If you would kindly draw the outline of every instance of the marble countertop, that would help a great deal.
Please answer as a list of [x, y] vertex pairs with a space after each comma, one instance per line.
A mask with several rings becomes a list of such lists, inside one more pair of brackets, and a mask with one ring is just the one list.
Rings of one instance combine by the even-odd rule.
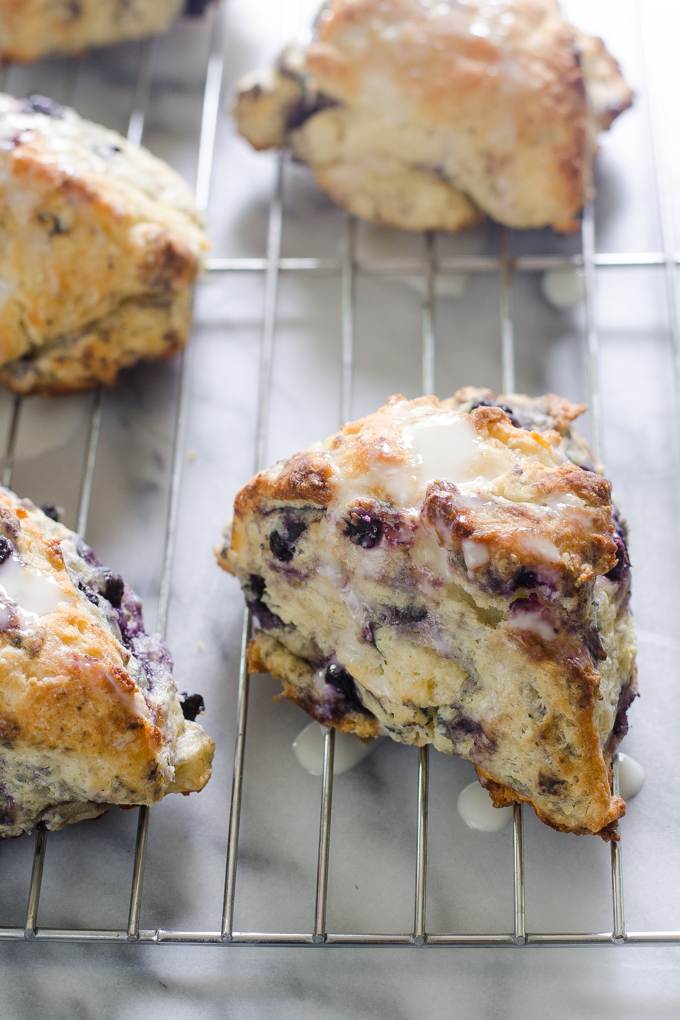
[[[659, 1018], [676, 1017], [680, 1008], [677, 950], [655, 947], [422, 949], [207, 947], [33, 943], [0, 944], [4, 1016], [128, 1020], [365, 1018]], [[180, 690], [200, 691], [206, 699], [205, 727], [218, 742], [213, 779], [202, 795], [168, 799], [152, 810], [140, 924], [145, 929], [215, 930], [220, 924], [232, 765], [242, 603], [236, 583], [216, 568], [212, 553], [236, 490], [252, 473], [263, 294], [262, 273], [209, 274], [198, 287], [189, 379], [189, 410], [168, 632]], [[598, 269], [597, 311], [602, 387], [604, 459], [630, 526], [641, 690], [623, 749], [644, 764], [648, 780], [622, 823], [627, 927], [634, 931], [680, 929], [680, 882], [677, 869], [680, 787], [667, 779], [677, 768], [679, 551], [676, 522], [680, 480], [667, 292], [663, 266]], [[672, 46], [680, 30], [680, 12], [670, 2], [636, 6], [634, 0], [572, 0], [566, 5], [575, 24], [603, 35], [637, 92], [636, 104], [602, 140], [597, 173], [596, 237], [599, 252], [658, 252], [663, 249], [650, 130], [655, 122], [669, 180], [680, 181], [676, 115], [680, 88]], [[272, 701], [278, 686], [268, 677], [252, 679], [235, 923], [237, 930], [310, 931], [313, 920], [321, 780], [301, 770], [290, 745], [308, 719], [292, 704]], [[106, 398], [87, 537], [102, 560], [124, 575], [144, 599], [147, 623], [154, 624], [162, 566], [179, 364], [135, 368]], [[331, 931], [410, 931], [413, 919], [417, 752], [384, 740], [373, 754], [335, 782], [327, 923]], [[264, 62], [308, 22], [313, 0], [227, 0], [224, 43], [226, 62], [208, 217], [215, 257], [263, 257], [276, 158], [251, 151], [235, 134], [226, 109], [235, 79]], [[340, 411], [340, 286], [337, 274], [283, 273], [280, 283], [266, 459], [271, 462], [335, 431]], [[456, 812], [457, 793], [473, 778], [472, 765], [432, 753], [427, 928], [431, 931], [509, 931], [512, 926], [512, 831], [483, 835], [467, 829]], [[116, 812], [49, 836], [39, 919], [41, 928], [125, 928], [127, 921], [137, 812]], [[609, 850], [600, 840], [555, 834], [525, 811], [526, 911], [530, 931], [603, 931], [611, 929]], [[392, 392], [419, 393], [422, 279], [414, 277], [358, 277], [353, 418], [374, 409]], [[204, 72], [215, 9], [202, 19], [182, 21], [156, 44], [144, 142], [194, 182]], [[498, 273], [441, 277], [436, 290], [437, 390], [442, 397], [469, 382], [500, 388]], [[90, 397], [27, 400], [22, 415], [13, 485], [19, 494], [65, 507], [65, 523], [75, 526]], [[512, 284], [518, 390], [587, 399], [582, 306], [560, 312], [542, 298], [539, 273], [521, 273]], [[139, 49], [128, 45], [83, 58], [76, 77], [60, 60], [9, 70], [4, 87], [14, 94], [68, 95], [80, 113], [126, 132]], [[345, 216], [317, 191], [304, 167], [288, 165], [285, 170], [283, 256], [340, 257], [344, 241]], [[24, 925], [34, 839], [26, 837], [0, 847], [0, 926]], [[361, 225], [357, 236], [361, 258], [423, 258], [423, 238]], [[439, 256], [498, 254], [499, 231], [488, 225], [463, 235], [437, 239]], [[580, 242], [532, 231], [512, 238], [515, 252], [577, 253]], [[1, 394], [0, 429], [9, 421], [11, 400]]]

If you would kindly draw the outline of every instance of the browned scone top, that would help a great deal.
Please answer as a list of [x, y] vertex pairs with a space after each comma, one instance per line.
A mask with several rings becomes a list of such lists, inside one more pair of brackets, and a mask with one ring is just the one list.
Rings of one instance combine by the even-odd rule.
[[554, 227], [558, 231], [576, 230], [582, 205], [592, 196], [592, 166], [596, 134], [631, 104], [632, 94], [602, 42], [571, 27], [563, 18], [557, 0], [518, 0], [429, 3], [424, 0], [330, 0], [321, 8], [310, 45], [285, 49], [276, 66], [241, 82], [235, 112], [240, 131], [257, 149], [290, 144], [294, 154], [310, 165], [321, 188], [343, 207], [366, 220], [407, 229], [459, 230], [475, 223], [483, 212], [500, 222], [516, 228]]
[[0, 0], [0, 55], [4, 61], [30, 62], [48, 54], [79, 54], [91, 48], [159, 34], [167, 30], [182, 8], [182, 0], [57, 0]]
[[170, 167], [143, 149], [134, 149], [118, 133], [84, 120], [74, 112], [39, 96], [24, 101], [0, 94], [0, 380], [17, 393], [61, 394], [114, 383], [121, 369], [142, 360], [173, 357], [186, 343], [191, 315], [191, 287], [199, 273], [208, 241], [189, 187]]
[[630, 578], [625, 525], [611, 499], [610, 483], [596, 471], [587, 446], [570, 424], [585, 408], [558, 397], [495, 396], [490, 391], [467, 387], [450, 399], [393, 397], [376, 413], [344, 426], [335, 436], [257, 475], [237, 494], [233, 519], [217, 552], [221, 566], [238, 577], [257, 622], [250, 653], [251, 668], [280, 677], [286, 694], [323, 723], [368, 736], [383, 732], [402, 742], [434, 747], [472, 760], [497, 802], [527, 801], [543, 821], [561, 830], [610, 836], [626, 805], [611, 792], [611, 758], [626, 729], [626, 710], [635, 696], [635, 636], [629, 606]]
[[0, 490], [0, 837], [29, 832], [39, 823], [53, 830], [84, 818], [96, 817], [115, 805], [151, 805], [172, 791], [186, 794], [203, 789], [210, 776], [214, 744], [200, 725], [185, 716], [173, 677], [171, 655], [160, 636], [144, 632], [140, 601], [120, 577], [102, 566], [81, 538], [7, 490]]

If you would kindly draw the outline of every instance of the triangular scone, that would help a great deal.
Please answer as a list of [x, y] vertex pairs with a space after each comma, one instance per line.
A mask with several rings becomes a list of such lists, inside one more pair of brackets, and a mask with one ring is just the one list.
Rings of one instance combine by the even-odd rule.
[[47, 54], [78, 54], [91, 48], [159, 34], [166, 31], [183, 6], [181, 0], [82, 0], [0, 0], [0, 55], [4, 61], [33, 61]]
[[172, 672], [172, 657], [160, 636], [144, 632], [140, 600], [120, 577], [101, 565], [83, 539], [4, 488], [0, 493], [0, 837], [17, 836], [39, 825], [51, 829], [102, 814], [114, 805], [151, 805], [172, 791], [186, 794], [203, 789], [210, 776], [214, 744], [199, 724], [184, 717]]
[[403, 229], [456, 231], [473, 225], [484, 212], [499, 222], [515, 228], [553, 227], [564, 232], [578, 229], [581, 207], [592, 195], [592, 159], [596, 150], [595, 137], [631, 104], [632, 94], [602, 42], [571, 27], [562, 16], [557, 0], [519, 0], [428, 3], [423, 0], [330, 0], [322, 5], [309, 46], [287, 48], [273, 67], [241, 81], [235, 112], [239, 130], [257, 149], [289, 145], [295, 156], [309, 164], [320, 187], [340, 206], [366, 220]]
[[63, 393], [114, 383], [120, 370], [141, 360], [173, 357], [186, 343], [191, 316], [191, 287], [199, 272], [208, 242], [189, 187], [171, 168], [145, 150], [132, 148], [119, 134], [80, 118], [75, 112], [38, 96], [22, 101], [0, 93], [0, 380], [18, 393]]
[[221, 566], [238, 577], [258, 625], [250, 647], [251, 668], [282, 679], [286, 695], [323, 723], [369, 736], [385, 732], [400, 742], [425, 745], [472, 760], [497, 804], [526, 800], [542, 820], [560, 830], [609, 836], [626, 806], [611, 790], [611, 758], [626, 729], [626, 711], [636, 693], [635, 635], [628, 603], [630, 589], [625, 526], [611, 500], [609, 482], [594, 470], [588, 448], [569, 425], [585, 408], [551, 395], [534, 399], [516, 395], [495, 399], [491, 391], [465, 388], [449, 400], [393, 398], [375, 414], [344, 426], [336, 435], [256, 476], [237, 494], [233, 524], [217, 552]]

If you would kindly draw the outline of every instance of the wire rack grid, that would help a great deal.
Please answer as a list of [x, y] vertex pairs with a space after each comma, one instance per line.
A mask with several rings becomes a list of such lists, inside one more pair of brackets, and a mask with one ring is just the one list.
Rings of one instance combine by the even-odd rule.
[[[515, 274], [557, 269], [582, 269], [585, 283], [585, 348], [590, 405], [591, 442], [597, 458], [601, 451], [601, 404], [598, 335], [595, 300], [598, 271], [611, 267], [657, 267], [663, 269], [675, 374], [676, 410], [680, 391], [680, 332], [675, 291], [675, 274], [680, 255], [675, 249], [670, 183], [666, 160], [657, 132], [653, 140], [657, 194], [663, 238], [663, 251], [596, 253], [593, 205], [584, 210], [579, 255], [511, 255], [511, 231], [502, 229], [499, 256], [437, 258], [434, 235], [424, 235], [424, 259], [361, 259], [357, 250], [357, 223], [348, 215], [345, 222], [344, 252], [340, 258], [283, 257], [284, 194], [288, 164], [286, 154], [280, 155], [269, 208], [266, 257], [215, 257], [207, 260], [207, 274], [261, 274], [264, 282], [253, 466], [257, 471], [265, 466], [280, 274], [330, 274], [339, 278], [341, 299], [340, 342], [341, 365], [340, 422], [350, 419], [355, 365], [356, 281], [362, 276], [420, 276], [424, 284], [420, 341], [423, 393], [436, 392], [436, 279], [452, 273], [498, 274], [500, 280], [499, 351], [503, 392], [515, 389], [515, 357], [511, 294]], [[507, 932], [461, 934], [428, 932], [426, 916], [427, 884], [429, 749], [419, 749], [417, 783], [417, 834], [414, 865], [413, 925], [412, 931], [373, 933], [328, 931], [326, 918], [329, 889], [329, 864], [334, 776], [335, 730], [325, 732], [313, 926], [308, 932], [234, 930], [234, 909], [238, 872], [250, 682], [246, 664], [246, 651], [251, 629], [250, 613], [245, 613], [242, 629], [237, 707], [237, 721], [221, 928], [210, 932], [139, 928], [150, 809], [139, 807], [128, 922], [126, 929], [40, 928], [38, 914], [48, 832], [37, 833], [25, 920], [22, 927], [0, 927], [0, 940], [22, 941], [295, 946], [333, 945], [408, 946], [502, 946], [680, 944], [680, 931], [626, 931], [621, 842], [611, 844], [611, 930], [590, 932], [527, 932], [525, 920], [525, 892], [522, 807], [514, 806], [512, 867], [513, 917]], [[178, 393], [158, 613], [158, 631], [166, 633], [177, 532], [188, 409], [190, 347], [182, 356]], [[198, 207], [207, 209], [223, 80], [226, 1], [222, 0], [213, 28], [203, 93], [196, 189]], [[92, 395], [77, 517], [78, 532], [86, 534], [105, 395], [101, 389]], [[127, 134], [130, 144], [141, 145], [153, 69], [153, 39], [141, 45]], [[23, 400], [15, 397], [4, 446], [2, 485], [11, 485]], [[73, 95], [80, 65], [76, 59], [66, 62], [61, 99], [67, 103]], [[618, 765], [615, 761], [615, 786], [618, 790]]]

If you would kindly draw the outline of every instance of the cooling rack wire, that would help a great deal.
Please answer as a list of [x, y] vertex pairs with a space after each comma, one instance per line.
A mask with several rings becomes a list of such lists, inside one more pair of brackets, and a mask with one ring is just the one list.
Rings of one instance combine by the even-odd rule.
[[[513, 274], [560, 269], [582, 269], [584, 278], [585, 338], [592, 446], [597, 459], [601, 452], [601, 407], [598, 334], [595, 310], [597, 271], [612, 267], [658, 267], [663, 270], [673, 357], [676, 416], [680, 401], [680, 331], [674, 281], [680, 253], [675, 250], [671, 186], [666, 154], [660, 142], [660, 131], [652, 116], [651, 132], [656, 190], [664, 250], [628, 253], [596, 253], [593, 204], [583, 211], [580, 255], [511, 255], [510, 230], [501, 229], [499, 256], [436, 258], [434, 234], [424, 235], [424, 259], [362, 259], [358, 258], [356, 221], [347, 215], [342, 258], [281, 257], [287, 156], [280, 155], [269, 209], [266, 254], [263, 258], [208, 258], [206, 269], [209, 274], [255, 273], [264, 275], [264, 288], [253, 470], [263, 469], [269, 421], [272, 365], [277, 325], [277, 298], [281, 273], [333, 274], [340, 278], [341, 310], [341, 360], [340, 425], [351, 417], [354, 360], [355, 285], [358, 276], [419, 276], [424, 282], [420, 336], [423, 393], [436, 393], [435, 278], [455, 273], [500, 274], [499, 349], [503, 393], [515, 391], [514, 337], [511, 298]], [[127, 929], [39, 928], [38, 911], [49, 832], [37, 833], [24, 927], [0, 927], [0, 939], [15, 941], [296, 946], [333, 945], [409, 946], [515, 946], [680, 944], [680, 931], [625, 931], [622, 842], [611, 843], [612, 930], [603, 932], [535, 933], [525, 930], [522, 806], [513, 806], [513, 914], [511, 931], [486, 934], [428, 933], [426, 925], [429, 747], [418, 749], [417, 827], [412, 931], [374, 934], [328, 932], [326, 923], [333, 788], [335, 729], [327, 730], [324, 739], [316, 886], [313, 930], [306, 932], [235, 931], [233, 927], [249, 695], [246, 650], [251, 628], [250, 613], [244, 613], [238, 684], [237, 721], [221, 930], [213, 932], [139, 928], [150, 808], [139, 807]], [[223, 80], [227, 0], [221, 0], [213, 26], [204, 84], [196, 179], [196, 202], [201, 211], [207, 209]], [[188, 415], [189, 347], [181, 357], [158, 611], [158, 631], [166, 633], [182, 478], [184, 440]], [[86, 449], [78, 503], [77, 530], [85, 536], [106, 392], [98, 389], [91, 398]], [[141, 145], [152, 78], [154, 39], [141, 43], [126, 139], [134, 146]], [[23, 398], [14, 398], [3, 451], [2, 485], [11, 485]], [[74, 94], [81, 62], [75, 58], [65, 61], [61, 100], [68, 105]], [[615, 760], [614, 785], [618, 792], [618, 764]], [[7, 70], [0, 72], [0, 88], [5, 84]]]

